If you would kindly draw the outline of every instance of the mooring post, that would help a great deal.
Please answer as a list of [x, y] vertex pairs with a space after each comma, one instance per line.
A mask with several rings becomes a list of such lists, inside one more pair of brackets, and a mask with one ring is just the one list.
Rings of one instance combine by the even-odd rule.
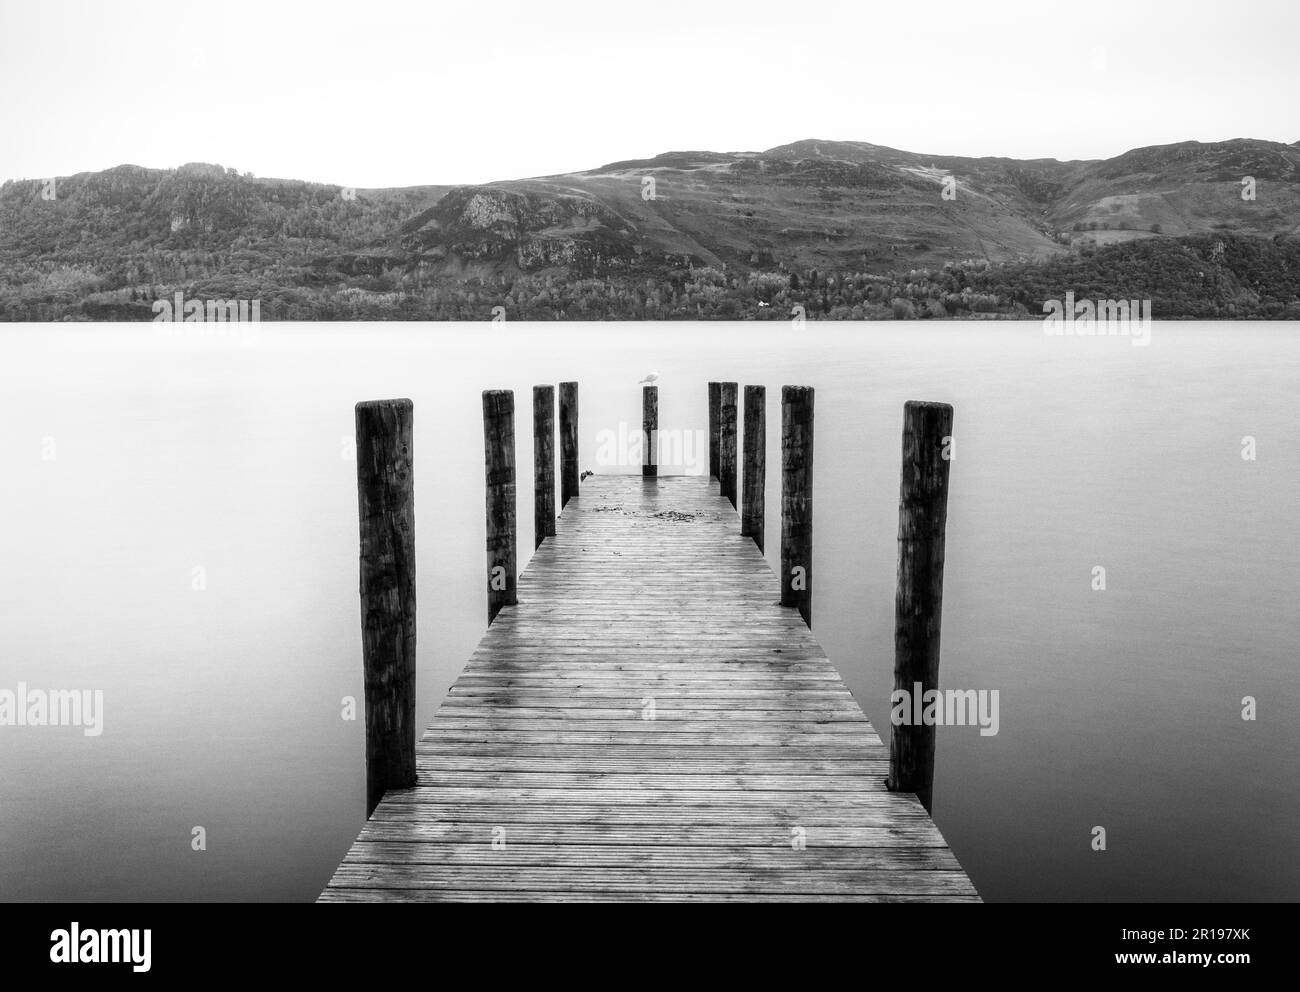
[[709, 473], [712, 478], [719, 479], [719, 435], [721, 383], [712, 381], [708, 383], [709, 457]]
[[804, 622], [811, 628], [813, 570], [812, 565], [812, 533], [814, 388], [804, 386], [783, 386], [782, 391], [782, 465], [781, 606], [798, 607]]
[[[946, 516], [954, 409], [949, 404], [909, 401], [904, 406], [898, 540], [894, 686], [891, 708], [901, 699], [910, 701], [909, 714], [919, 712], [924, 693], [938, 688]], [[886, 785], [893, 791], [914, 792], [928, 812], [932, 806], [936, 726], [910, 719], [904, 723], [894, 720], [891, 732], [890, 769]]]
[[512, 390], [488, 390], [483, 392], [486, 500], [486, 548], [488, 591], [488, 620], [489, 626], [503, 607], [515, 605], [517, 601], [515, 436], [514, 431], [514, 399]]
[[578, 421], [578, 382], [560, 382], [559, 403], [559, 424], [561, 455], [561, 494], [560, 507], [562, 511], [569, 499], [578, 495], [580, 483], [579, 470]]
[[359, 402], [355, 408], [356, 449], [360, 546], [360, 578], [366, 746], [366, 809], [368, 818], [388, 790], [415, 786], [416, 573], [414, 540], [413, 403], [408, 399]]
[[643, 460], [642, 471], [643, 477], [657, 477], [658, 447], [658, 399], [656, 386], [648, 385], [643, 387]]
[[729, 499], [733, 507], [737, 508], [737, 382], [724, 382], [720, 384], [719, 423], [719, 469], [720, 495]]
[[744, 390], [742, 506], [741, 534], [753, 538], [761, 553], [764, 549], [765, 509], [765, 453], [766, 449], [765, 406], [766, 398], [764, 386], [747, 385]]
[[535, 473], [534, 513], [535, 549], [540, 546], [545, 538], [555, 536], [555, 449], [554, 444], [555, 422], [554, 412], [555, 402], [555, 388], [551, 385], [536, 385], [533, 390], [534, 463]]

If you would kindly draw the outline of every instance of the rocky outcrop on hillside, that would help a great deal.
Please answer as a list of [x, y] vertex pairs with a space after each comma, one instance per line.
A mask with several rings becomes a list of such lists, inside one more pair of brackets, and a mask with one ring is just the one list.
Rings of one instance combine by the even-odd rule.
[[552, 266], [593, 265], [636, 256], [635, 229], [620, 215], [591, 196], [519, 191], [490, 186], [453, 188], [434, 207], [424, 213], [419, 227], [406, 231], [401, 241], [402, 249], [417, 256], [435, 259], [457, 258], [465, 262], [512, 265], [525, 272]]

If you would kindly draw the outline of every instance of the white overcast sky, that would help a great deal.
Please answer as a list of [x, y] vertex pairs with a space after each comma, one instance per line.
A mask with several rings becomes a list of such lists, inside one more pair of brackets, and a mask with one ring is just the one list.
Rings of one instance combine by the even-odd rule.
[[1100, 159], [1141, 145], [1238, 137], [1300, 141], [1299, 3], [1294, 0], [1097, 0], [964, 3], [833, 0], [589, 0], [422, 0], [256, 0], [0, 0], [0, 179], [57, 176], [129, 163], [160, 168], [203, 160], [253, 173], [361, 187], [478, 182], [579, 170], [674, 149], [758, 150], [804, 138], [862, 140], [922, 153]]

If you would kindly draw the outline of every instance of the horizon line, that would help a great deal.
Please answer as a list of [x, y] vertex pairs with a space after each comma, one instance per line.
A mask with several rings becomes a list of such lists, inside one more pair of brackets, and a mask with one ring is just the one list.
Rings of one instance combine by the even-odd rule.
[[419, 182], [400, 185], [352, 186], [342, 183], [297, 177], [260, 175], [250, 171], [199, 160], [193, 160], [173, 166], [150, 166], [124, 162], [98, 169], [86, 169], [61, 175], [33, 177], [8, 177], [0, 182], [0, 187], [12, 183], [67, 179], [85, 175], [93, 175], [124, 168], [132, 168], [156, 172], [175, 172], [188, 166], [208, 166], [235, 171], [237, 175], [263, 181], [296, 182], [364, 191], [379, 191], [413, 189], [424, 187], [453, 187], [480, 186], [548, 179], [560, 176], [590, 173], [621, 162], [650, 161], [661, 156], [697, 153], [723, 155], [760, 155], [792, 145], [823, 142], [827, 144], [864, 146], [921, 157], [1003, 160], [1025, 162], [1054, 162], [1062, 165], [1095, 163], [1109, 161], [1138, 150], [1188, 144], [1209, 145], [1237, 142], [1262, 142], [1289, 147], [1300, 147], [1300, 140], [1289, 142], [1266, 138], [1240, 137], [1209, 140], [1190, 139], [1147, 145], [1138, 145], [1107, 157], [1062, 159], [1050, 156], [1025, 158], [1003, 155], [975, 155], [952, 153], [918, 152], [856, 139], [801, 138], [764, 149], [718, 151], [702, 148], [670, 149], [646, 158], [630, 158], [614, 159], [593, 167], [527, 176], [519, 176], [474, 182]]

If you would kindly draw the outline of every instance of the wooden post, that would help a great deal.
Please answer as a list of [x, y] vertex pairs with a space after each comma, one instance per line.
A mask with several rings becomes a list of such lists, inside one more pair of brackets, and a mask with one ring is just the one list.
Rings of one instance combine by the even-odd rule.
[[414, 540], [413, 403], [408, 399], [361, 402], [355, 406], [356, 449], [360, 546], [360, 580], [366, 740], [366, 809], [368, 818], [388, 790], [415, 786], [416, 573]]
[[488, 620], [489, 626], [503, 607], [517, 605], [515, 434], [514, 429], [514, 399], [512, 390], [488, 390], [483, 392], [486, 500], [486, 545], [488, 596]]
[[658, 404], [657, 387], [651, 385], [643, 386], [643, 462], [642, 471], [643, 477], [657, 477], [658, 415]]
[[812, 532], [814, 388], [801, 386], [784, 386], [782, 390], [782, 468], [781, 605], [798, 608], [806, 624], [811, 627], [813, 569], [812, 564]]
[[741, 534], [753, 538], [761, 553], [764, 549], [765, 511], [765, 461], [766, 441], [765, 418], [765, 386], [747, 385], [744, 390], [742, 516]]
[[709, 473], [712, 478], [719, 479], [719, 435], [721, 383], [710, 381], [708, 385], [709, 454]]
[[533, 388], [534, 460], [535, 476], [534, 510], [535, 549], [540, 546], [545, 538], [555, 536], [555, 449], [554, 445], [555, 425], [555, 388], [550, 385], [538, 385]]
[[[895, 691], [904, 690], [912, 701], [911, 712], [917, 712], [921, 703], [912, 697], [938, 688], [941, 616], [947, 500], [954, 410], [949, 404], [909, 401], [904, 406], [899, 517], [895, 641]], [[909, 720], [907, 724], [894, 723], [891, 730], [890, 769], [886, 784], [892, 791], [915, 792], [928, 812], [932, 807], [936, 726]], [[891, 707], [901, 697], [891, 696]]]
[[719, 470], [720, 494], [729, 499], [733, 507], [737, 507], [737, 382], [724, 382], [720, 384], [719, 421]]
[[578, 382], [561, 382], [559, 397], [559, 424], [561, 455], [561, 512], [569, 499], [579, 495], [578, 396]]

